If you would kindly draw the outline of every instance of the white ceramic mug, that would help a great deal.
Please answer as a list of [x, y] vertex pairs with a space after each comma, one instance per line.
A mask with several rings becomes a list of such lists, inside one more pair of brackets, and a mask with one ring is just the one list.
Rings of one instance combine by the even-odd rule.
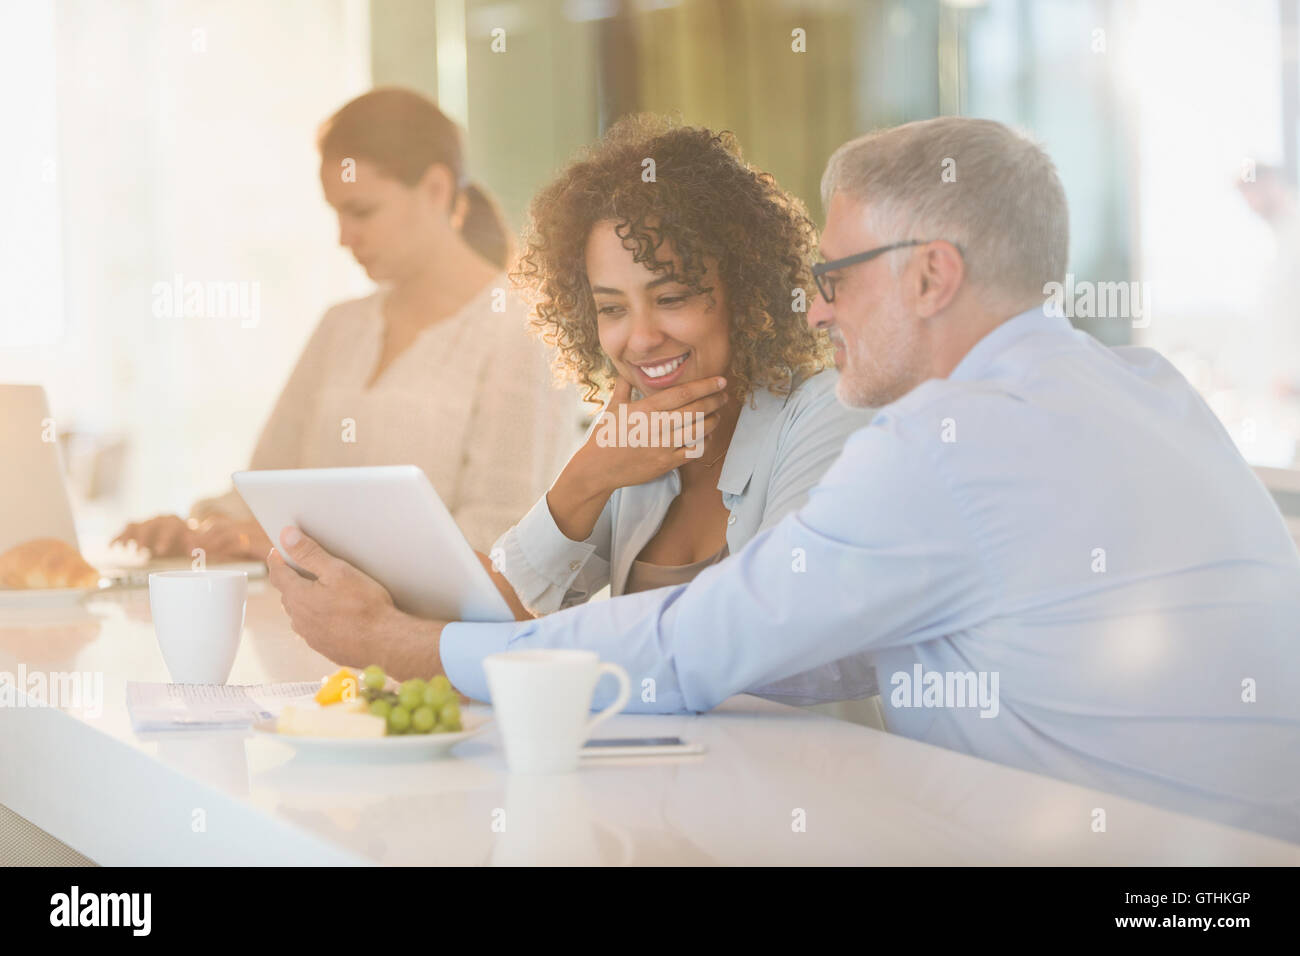
[[161, 652], [173, 682], [223, 684], [229, 676], [239, 646], [246, 608], [247, 572], [228, 570], [178, 571], [151, 572], [148, 579], [151, 613]]
[[[594, 652], [578, 650], [543, 650], [508, 651], [487, 656], [483, 663], [498, 727], [505, 747], [507, 762], [512, 772], [530, 774], [563, 773], [576, 769], [580, 749], [595, 727], [625, 706], [630, 696], [630, 680], [624, 668], [612, 663], [602, 663]], [[615, 702], [593, 717], [588, 717], [597, 681], [603, 673], [612, 674], [621, 685]]]

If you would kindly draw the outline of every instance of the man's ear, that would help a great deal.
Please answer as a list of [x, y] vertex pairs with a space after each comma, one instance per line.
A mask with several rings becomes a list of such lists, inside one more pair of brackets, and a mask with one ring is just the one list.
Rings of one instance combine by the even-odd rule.
[[956, 294], [965, 279], [965, 264], [962, 255], [953, 244], [947, 241], [937, 241], [927, 244], [919, 250], [913, 262], [916, 272], [914, 278], [915, 307], [918, 314], [926, 319], [945, 309]]

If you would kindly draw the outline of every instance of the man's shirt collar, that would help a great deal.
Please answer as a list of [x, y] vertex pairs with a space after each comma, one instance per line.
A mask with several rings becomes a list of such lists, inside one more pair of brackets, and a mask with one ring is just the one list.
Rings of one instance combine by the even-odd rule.
[[1048, 314], [1043, 306], [1038, 306], [1006, 320], [988, 333], [974, 345], [947, 377], [952, 380], [971, 380], [981, 378], [997, 357], [1017, 342], [1029, 335], [1044, 331], [1059, 332], [1073, 331], [1073, 327], [1065, 317]]

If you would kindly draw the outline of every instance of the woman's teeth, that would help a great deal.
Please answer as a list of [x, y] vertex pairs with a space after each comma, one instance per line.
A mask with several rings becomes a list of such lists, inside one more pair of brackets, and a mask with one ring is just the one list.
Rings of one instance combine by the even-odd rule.
[[638, 366], [647, 377], [652, 379], [664, 377], [675, 371], [685, 360], [688, 355], [685, 354], [664, 364], [652, 366]]

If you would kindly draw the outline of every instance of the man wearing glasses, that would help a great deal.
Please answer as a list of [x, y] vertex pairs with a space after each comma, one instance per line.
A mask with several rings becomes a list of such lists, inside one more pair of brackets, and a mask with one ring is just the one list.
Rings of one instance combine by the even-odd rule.
[[1300, 841], [1300, 559], [1273, 502], [1203, 401], [1163, 357], [1145, 348], [1108, 348], [1043, 309], [1048, 283], [1063, 281], [1067, 263], [1068, 207], [1052, 162], [1040, 148], [992, 121], [945, 117], [870, 134], [838, 149], [821, 184], [828, 213], [809, 324], [829, 332], [841, 373], [837, 395], [848, 406], [881, 406], [871, 425], [855, 433], [802, 509], [686, 585], [620, 597], [517, 624], [420, 623], [393, 640], [389, 671], [445, 672], [462, 692], [487, 699], [481, 658], [502, 649], [581, 646], [625, 667], [638, 687], [653, 679], [654, 699], [634, 696], [629, 709], [650, 712], [705, 711], [734, 694], [855, 653], [872, 655], [889, 730], [988, 759]]

